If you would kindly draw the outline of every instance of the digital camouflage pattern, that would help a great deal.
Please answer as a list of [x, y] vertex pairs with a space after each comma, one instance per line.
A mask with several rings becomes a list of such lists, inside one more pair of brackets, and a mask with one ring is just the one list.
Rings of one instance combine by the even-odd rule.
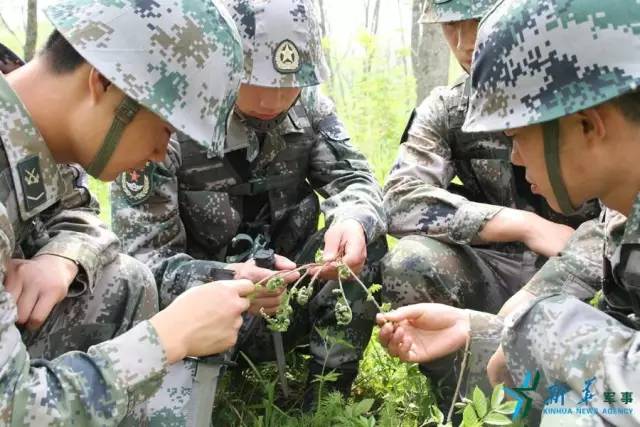
[[423, 14], [420, 19], [419, 23], [441, 23], [461, 21], [471, 19], [480, 19], [485, 15], [496, 2], [496, 0], [426, 0]]
[[[437, 87], [417, 109], [384, 187], [384, 206], [387, 213], [389, 233], [401, 239], [382, 262], [383, 296], [395, 306], [427, 302], [434, 302], [494, 313], [537, 272], [547, 259], [530, 250], [521, 242], [498, 243], [481, 241], [479, 234], [486, 223], [505, 207], [533, 212], [544, 218], [576, 228], [583, 222], [597, 216], [600, 207], [595, 202], [587, 203], [575, 215], [565, 216], [555, 213], [543, 198], [532, 193], [523, 168], [510, 164], [511, 140], [501, 132], [466, 133], [462, 128], [469, 105], [470, 78], [466, 77], [450, 87]], [[457, 376], [450, 374], [453, 362], [441, 361], [422, 366], [422, 370], [433, 379], [447, 378], [449, 390], [454, 391]], [[447, 404], [451, 401], [447, 395], [442, 401]]]
[[[473, 94], [467, 119], [464, 127], [465, 131], [496, 131], [549, 121], [597, 105], [622, 94], [637, 89], [640, 85], [640, 63], [631, 52], [640, 51], [640, 30], [637, 24], [640, 20], [640, 3], [636, 0], [625, 0], [613, 3], [590, 0], [577, 2], [573, 0], [552, 0], [536, 1], [518, 0], [504, 2], [482, 21], [479, 31], [472, 74]], [[614, 49], [617, 45], [626, 49]]]
[[241, 34], [244, 48], [244, 64], [245, 74], [242, 83], [266, 87], [303, 87], [319, 85], [329, 76], [321, 44], [320, 29], [312, 0], [221, 0], [230, 12]]
[[[234, 253], [229, 246], [231, 241], [239, 232], [255, 236], [269, 226], [272, 246], [276, 253], [295, 259], [305, 244], [316, 231], [320, 212], [324, 213], [327, 225], [354, 218], [363, 226], [368, 241], [372, 246], [386, 231], [381, 192], [365, 158], [350, 144], [348, 134], [336, 115], [331, 100], [319, 94], [318, 87], [304, 88], [301, 97], [282, 123], [268, 133], [260, 133], [247, 126], [235, 114], [230, 121], [225, 158], [208, 158], [200, 147], [190, 141], [171, 141], [166, 162], [156, 166], [152, 176], [153, 192], [146, 202], [132, 205], [124, 193], [122, 180], [112, 184], [112, 226], [124, 244], [127, 251], [152, 269], [159, 287], [161, 306], [165, 306], [188, 288], [210, 281], [215, 270], [226, 268], [226, 257]], [[246, 151], [253, 141], [261, 148], [257, 158], [251, 162], [246, 159]], [[342, 359], [328, 361], [328, 366], [336, 366], [359, 355], [348, 354]], [[316, 192], [325, 198], [320, 205]], [[366, 334], [372, 329], [372, 316]], [[322, 303], [323, 311], [329, 303]], [[353, 316], [358, 317], [357, 306]]]
[[[478, 88], [465, 129], [504, 129], [555, 119], [609, 100], [635, 89], [640, 78], [640, 70], [636, 59], [640, 50], [640, 35], [637, 27], [639, 8], [636, 0], [616, 2], [522, 0], [501, 3], [482, 23], [478, 39], [479, 50], [474, 67], [474, 86]], [[638, 278], [640, 274], [638, 243], [640, 239], [640, 198], [637, 197], [628, 218], [608, 209], [601, 220], [605, 237], [601, 255], [601, 276], [594, 278], [595, 264], [556, 265], [542, 277], [543, 282], [527, 288], [541, 292], [542, 296], [516, 311], [507, 320], [502, 342], [509, 370], [516, 384], [520, 383], [526, 371], [539, 370], [542, 374], [541, 389], [552, 384], [564, 384], [570, 389], [565, 405], [576, 405], [587, 379], [595, 378], [591, 391], [602, 399], [606, 391], [639, 393], [640, 337]], [[637, 425], [640, 421], [637, 411], [613, 416], [598, 410], [597, 415], [574, 421], [589, 425]], [[603, 297], [597, 309], [566, 292], [578, 289], [581, 296], [588, 296], [591, 285], [602, 276]], [[581, 273], [591, 284], [568, 287], [561, 285], [562, 277], [582, 269]], [[562, 419], [543, 414], [542, 425], [557, 425]], [[602, 405], [603, 401], [595, 400], [584, 406]], [[625, 46], [616, 50], [611, 46]]]
[[[572, 236], [565, 248], [558, 256], [550, 258], [539, 270], [523, 289], [540, 298], [561, 293], [588, 303], [602, 287], [603, 274], [601, 257], [604, 240], [604, 227], [602, 221], [596, 218], [582, 224]], [[504, 318], [479, 311], [468, 310], [470, 321], [470, 355], [464, 384], [467, 388], [463, 395], [469, 395], [473, 390], [473, 385], [478, 385], [490, 394], [491, 389], [486, 377], [486, 367], [491, 357], [500, 344], [504, 329]], [[524, 365], [518, 372], [524, 375], [524, 370], [533, 368], [533, 365]]]
[[550, 220], [576, 227], [586, 220], [596, 217], [599, 211], [598, 203], [588, 203], [576, 214], [568, 217], [555, 213], [541, 196], [532, 194], [523, 168], [510, 164], [511, 140], [502, 133], [465, 133], [461, 129], [468, 106], [469, 78], [450, 87], [437, 87], [419, 107], [407, 133], [407, 140], [400, 145], [398, 156], [386, 180], [384, 190], [384, 206], [388, 216], [389, 233], [401, 239], [385, 260], [383, 268], [384, 293], [397, 306], [430, 301], [495, 313], [507, 299], [529, 280], [547, 259], [529, 250], [522, 242], [500, 243], [481, 242], [479, 235], [483, 226], [504, 207], [530, 211]]
[[172, 126], [204, 146], [210, 148], [210, 153], [222, 154], [227, 121], [234, 104], [243, 62], [241, 43], [235, 26], [225, 10], [212, 1], [192, 0], [169, 0], [142, 2], [135, 0], [62, 0], [48, 7], [45, 12], [54, 26], [84, 58], [127, 95], [163, 119]]
[[[29, 258], [41, 254], [51, 254], [71, 259], [79, 264], [81, 273], [72, 285], [69, 297], [58, 305], [41, 331], [23, 335], [37, 356], [54, 356], [72, 348], [84, 348], [120, 333], [156, 311], [156, 297], [149, 274], [138, 262], [117, 254], [119, 242], [96, 217], [96, 206], [87, 189], [77, 182], [80, 175], [75, 166], [57, 166], [40, 134], [35, 128], [25, 108], [4, 79], [0, 77], [0, 171], [3, 178], [0, 183], [0, 279], [4, 280], [9, 258]], [[67, 425], [71, 420], [83, 425], [116, 425], [134, 405], [140, 404], [156, 390], [166, 366], [164, 351], [152, 326], [143, 321], [121, 337], [90, 347], [87, 353], [68, 353], [49, 361], [32, 359], [15, 324], [17, 313], [12, 297], [0, 287], [0, 425]], [[76, 322], [85, 322], [86, 328]]]
[[[510, 372], [517, 383], [527, 370], [540, 369], [546, 384], [561, 383], [567, 384], [574, 394], [580, 396], [586, 379], [596, 377], [594, 393], [602, 398], [604, 391], [629, 391], [635, 394], [640, 393], [638, 369], [640, 362], [637, 352], [640, 335], [639, 312], [635, 312], [634, 305], [639, 297], [636, 285], [640, 272], [636, 259], [640, 255], [637, 244], [640, 239], [640, 200], [639, 196], [628, 219], [618, 212], [607, 210], [600, 223], [589, 231], [605, 237], [598, 249], [592, 245], [588, 248], [592, 254], [578, 262], [563, 262], [552, 268], [545, 267], [546, 273], [539, 276], [544, 286], [532, 284], [529, 288], [540, 298], [515, 313], [508, 319], [502, 341]], [[613, 425], [638, 425], [640, 416], [635, 412], [627, 416], [599, 414]], [[603, 296], [598, 309], [586, 304], [597, 289], [603, 289]], [[564, 275], [579, 279], [569, 288], [560, 281]], [[594, 401], [593, 406], [601, 405], [602, 401]], [[601, 419], [593, 425], [604, 425]]]

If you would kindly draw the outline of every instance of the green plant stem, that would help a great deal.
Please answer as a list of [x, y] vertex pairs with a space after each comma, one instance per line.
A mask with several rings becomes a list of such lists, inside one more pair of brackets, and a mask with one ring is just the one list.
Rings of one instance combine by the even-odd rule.
[[450, 407], [447, 416], [446, 422], [447, 424], [451, 423], [451, 419], [453, 414], [454, 406], [457, 401], [465, 371], [468, 359], [469, 350], [470, 344], [470, 337], [467, 337], [465, 347], [463, 358], [461, 365], [459, 377], [458, 376], [456, 387]]
[[[343, 263], [343, 265], [347, 268], [351, 275], [359, 285], [360, 285], [367, 295], [371, 295], [368, 289], [348, 265]], [[373, 297], [373, 301], [379, 313], [380, 313], [384, 315], [382, 308]], [[344, 296], [344, 291], [343, 294]]]

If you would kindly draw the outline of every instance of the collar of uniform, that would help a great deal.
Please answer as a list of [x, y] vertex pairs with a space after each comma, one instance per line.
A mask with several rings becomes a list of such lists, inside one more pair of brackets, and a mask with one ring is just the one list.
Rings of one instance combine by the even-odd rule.
[[465, 73], [459, 80], [459, 84], [464, 84], [463, 89], [461, 94], [459, 103], [458, 108], [461, 111], [467, 111], [471, 92], [471, 82], [472, 84], [471, 76]]
[[622, 238], [622, 244], [640, 244], [640, 192], [636, 197], [636, 198], [629, 216], [626, 221], [624, 229], [624, 234]]
[[245, 125], [237, 115], [232, 114], [227, 130], [227, 134], [224, 151], [226, 153], [249, 147], [249, 137], [250, 133], [254, 133]]
[[0, 74], [0, 135], [10, 166], [18, 203], [20, 214], [23, 220], [28, 220], [53, 205], [59, 200], [62, 187], [61, 177], [56, 163], [43, 138], [35, 126], [26, 108], [5, 79]]

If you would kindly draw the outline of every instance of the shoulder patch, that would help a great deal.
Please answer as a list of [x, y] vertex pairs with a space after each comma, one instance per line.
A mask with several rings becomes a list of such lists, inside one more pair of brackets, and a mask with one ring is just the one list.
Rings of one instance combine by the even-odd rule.
[[300, 70], [301, 66], [300, 54], [296, 45], [291, 40], [283, 40], [275, 49], [273, 57], [274, 68], [279, 72], [284, 74], [295, 73]]
[[148, 199], [152, 192], [154, 185], [153, 173], [155, 169], [155, 164], [149, 161], [143, 169], [136, 169], [130, 172], [126, 171], [120, 175], [120, 186], [129, 204], [134, 206], [143, 203]]
[[45, 187], [40, 167], [39, 156], [36, 154], [20, 161], [17, 166], [22, 188], [25, 206], [30, 211], [43, 204], [47, 200]]

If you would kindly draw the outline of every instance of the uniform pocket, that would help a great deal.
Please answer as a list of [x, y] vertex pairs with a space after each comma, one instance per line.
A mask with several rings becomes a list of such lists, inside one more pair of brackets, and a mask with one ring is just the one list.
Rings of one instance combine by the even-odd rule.
[[179, 192], [180, 216], [190, 238], [196, 239], [200, 245], [212, 249], [217, 249], [224, 246], [236, 235], [241, 219], [239, 208], [232, 205], [229, 195], [225, 192], [207, 191], [191, 191], [183, 190]]

